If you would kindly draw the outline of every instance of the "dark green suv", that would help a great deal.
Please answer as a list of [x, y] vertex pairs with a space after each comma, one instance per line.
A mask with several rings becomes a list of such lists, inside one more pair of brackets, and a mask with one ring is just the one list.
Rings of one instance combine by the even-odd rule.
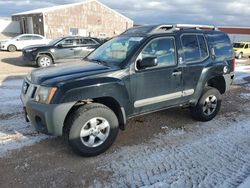
[[146, 26], [133, 28], [103, 44], [83, 60], [74, 63], [61, 65], [35, 70], [24, 79], [21, 97], [27, 117], [39, 132], [60, 136], [64, 134], [74, 151], [83, 156], [92, 156], [102, 153], [110, 147], [116, 138], [119, 129], [125, 130], [127, 120], [136, 116], [178, 106], [190, 106], [192, 117], [200, 121], [208, 121], [214, 118], [220, 109], [222, 96], [232, 83], [234, 76], [234, 66], [233, 49], [229, 37], [224, 33], [209, 26], [177, 25], [159, 25], [155, 26]]

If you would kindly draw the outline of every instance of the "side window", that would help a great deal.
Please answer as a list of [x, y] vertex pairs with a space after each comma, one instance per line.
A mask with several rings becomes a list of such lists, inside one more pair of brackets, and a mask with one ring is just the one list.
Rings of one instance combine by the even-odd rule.
[[95, 45], [97, 43], [91, 39], [84, 39], [86, 44]]
[[[214, 49], [216, 57], [215, 61], [223, 61], [226, 59], [231, 59], [233, 56], [233, 50], [231, 42], [229, 38], [226, 34], [219, 32], [213, 32], [206, 35], [208, 36], [208, 37], [211, 44], [210, 44]], [[240, 43], [236, 43], [235, 46], [238, 46], [242, 48]]]
[[32, 36], [26, 35], [21, 37], [20, 36], [19, 40], [32, 40], [33, 39]]
[[201, 58], [202, 59], [206, 58], [208, 56], [208, 52], [207, 47], [204, 36], [200, 35], [197, 36], [198, 38], [200, 48], [200, 52]]
[[64, 47], [70, 47], [75, 45], [76, 43], [75, 39], [76, 41], [76, 39], [71, 38], [67, 38], [67, 39], [62, 40], [59, 44], [63, 46]]
[[87, 44], [85, 40], [86, 39], [81, 38], [77, 38], [79, 39], [76, 39], [76, 44], [79, 45], [83, 45]]
[[43, 38], [39, 36], [32, 36], [32, 40], [42, 40]]
[[182, 43], [184, 52], [185, 61], [188, 63], [188, 62], [192, 62], [200, 60], [200, 56], [199, 45], [196, 35], [183, 35], [181, 38]]
[[175, 42], [174, 38], [170, 37], [168, 38], [161, 38], [155, 39], [148, 43], [144, 49], [142, 51], [139, 57], [142, 59], [146, 57], [156, 57], [158, 61], [158, 65], [157, 67], [171, 66], [176, 64]]

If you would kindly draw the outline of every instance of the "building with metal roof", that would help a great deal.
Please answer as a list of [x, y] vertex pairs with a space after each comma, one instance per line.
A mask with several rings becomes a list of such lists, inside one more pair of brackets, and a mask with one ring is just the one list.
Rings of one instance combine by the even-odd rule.
[[100, 2], [96, 0], [85, 0], [85, 1], [77, 3], [62, 5], [51, 7], [32, 10], [15, 14], [12, 15], [12, 21], [19, 21], [22, 33], [31, 33], [43, 35], [48, 38], [56, 38], [61, 36], [70, 35], [77, 35], [99, 37], [104, 38], [108, 37], [112, 37], [121, 33], [133, 26], [133, 21], [127, 17], [112, 9]]

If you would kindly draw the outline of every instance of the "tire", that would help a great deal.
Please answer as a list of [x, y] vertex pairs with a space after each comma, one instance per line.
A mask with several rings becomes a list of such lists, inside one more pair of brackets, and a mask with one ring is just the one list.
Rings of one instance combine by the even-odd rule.
[[218, 113], [220, 109], [221, 105], [221, 102], [222, 98], [220, 92], [215, 88], [209, 87], [205, 87], [205, 88], [196, 106], [191, 108], [191, 113], [192, 117], [196, 120], [205, 122], [208, 121], [212, 120]]
[[47, 67], [52, 65], [53, 64], [53, 60], [52, 59], [49, 55], [41, 55], [37, 60], [37, 65], [40, 67]]
[[243, 53], [242, 52], [240, 53], [239, 54], [237, 58], [240, 59], [243, 57]]
[[17, 51], [17, 47], [14, 45], [9, 45], [7, 49], [9, 52], [13, 52]]
[[104, 152], [112, 145], [116, 138], [118, 134], [119, 130], [119, 125], [118, 120], [114, 112], [106, 106], [96, 103], [90, 103], [92, 104], [87, 104], [78, 108], [69, 118], [66, 124], [67, 125], [65, 136], [66, 140], [76, 154], [87, 157], [90, 156], [95, 156], [100, 154]]

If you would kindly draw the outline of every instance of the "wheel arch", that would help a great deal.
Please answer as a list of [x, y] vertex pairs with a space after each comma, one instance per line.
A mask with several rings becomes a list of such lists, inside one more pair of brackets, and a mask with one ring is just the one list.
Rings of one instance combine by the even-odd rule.
[[54, 57], [51, 53], [47, 52], [42, 52], [38, 54], [36, 58], [36, 63], [38, 61], [39, 57], [43, 56], [41, 55], [46, 55], [50, 57], [52, 59], [52, 63], [54, 63]]
[[208, 80], [207, 81], [205, 85], [205, 86], [209, 86], [217, 89], [217, 91], [218, 89], [220, 93], [223, 94], [226, 92], [226, 83], [225, 78], [221, 75], [222, 76], [217, 76], [213, 77]]
[[100, 98], [87, 99], [80, 101], [76, 102], [74, 106], [70, 109], [66, 116], [64, 120], [63, 129], [63, 134], [67, 132], [67, 127], [68, 121], [69, 121], [72, 114], [80, 107], [90, 103], [99, 103], [104, 105], [111, 109], [115, 114], [117, 117], [119, 123], [119, 127], [121, 130], [125, 130], [126, 124], [126, 116], [124, 108], [119, 104], [119, 102], [112, 97], [98, 97]]

